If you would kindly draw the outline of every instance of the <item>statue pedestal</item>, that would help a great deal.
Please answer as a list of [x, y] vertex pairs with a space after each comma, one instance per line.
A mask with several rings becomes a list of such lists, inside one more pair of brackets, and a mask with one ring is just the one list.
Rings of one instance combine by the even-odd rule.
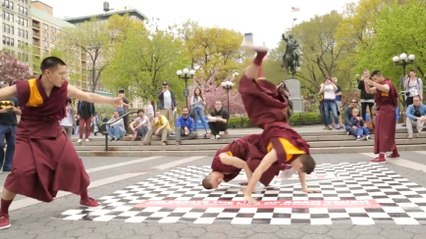
[[290, 92], [290, 99], [293, 103], [293, 112], [304, 112], [304, 107], [303, 98], [301, 95], [301, 85], [299, 80], [295, 79], [287, 79], [289, 80], [285, 80], [285, 83]]

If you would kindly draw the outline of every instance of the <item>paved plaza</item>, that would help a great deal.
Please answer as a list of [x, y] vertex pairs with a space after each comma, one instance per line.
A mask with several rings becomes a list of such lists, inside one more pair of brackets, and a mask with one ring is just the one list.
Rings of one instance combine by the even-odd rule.
[[[313, 155], [319, 164], [314, 173], [308, 177], [308, 187], [319, 188], [321, 192], [307, 195], [301, 192], [297, 177], [283, 178], [276, 178], [268, 188], [258, 186], [254, 196], [262, 200], [259, 204], [252, 206], [243, 205], [239, 182], [245, 181], [243, 175], [213, 191], [203, 189], [200, 184], [202, 177], [208, 173], [211, 158], [202, 156], [174, 157], [159, 156], [139, 158], [103, 158], [97, 157], [83, 158], [92, 180], [90, 193], [101, 201], [101, 207], [89, 210], [78, 206], [79, 196], [62, 193], [53, 203], [42, 203], [20, 196], [12, 205], [11, 219], [13, 224], [10, 229], [0, 232], [0, 238], [44, 238], [204, 238], [380, 238], [426, 238], [426, 166], [424, 162], [426, 151], [415, 152], [401, 152], [401, 158], [377, 165], [366, 163], [371, 154], [325, 154]], [[7, 175], [3, 173], [0, 178], [3, 181]]]

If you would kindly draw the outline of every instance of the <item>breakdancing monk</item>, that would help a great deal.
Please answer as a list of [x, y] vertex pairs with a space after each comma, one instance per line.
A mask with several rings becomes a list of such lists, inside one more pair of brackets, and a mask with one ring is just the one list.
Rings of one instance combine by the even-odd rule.
[[[261, 136], [260, 147], [266, 149], [267, 153], [253, 173], [248, 183], [247, 189], [244, 194], [244, 200], [249, 203], [253, 203], [256, 201], [251, 196], [256, 184], [259, 180], [264, 172], [276, 162], [280, 165], [283, 164], [291, 164], [292, 168], [297, 172], [301, 178], [301, 182], [305, 180], [305, 173], [309, 174], [315, 169], [315, 162], [309, 153], [309, 146], [305, 140], [287, 124], [289, 109], [289, 102], [288, 97], [281, 93], [273, 83], [269, 82], [264, 78], [261, 65], [263, 60], [267, 53], [267, 48], [249, 45], [245, 46], [254, 50], [257, 54], [253, 62], [246, 68], [240, 81], [239, 90], [247, 113], [251, 121], [259, 127], [263, 128], [264, 130]], [[309, 189], [304, 185], [302, 185], [302, 190], [307, 193], [319, 191]]]
[[88, 196], [89, 177], [71, 142], [58, 121], [65, 117], [66, 113], [67, 98], [69, 97], [94, 103], [111, 104], [115, 106], [122, 104], [122, 98], [112, 98], [84, 92], [69, 84], [66, 79], [67, 71], [66, 64], [60, 59], [56, 57], [46, 57], [41, 64], [42, 75], [36, 79], [17, 81], [15, 85], [0, 89], [0, 99], [4, 99], [17, 96], [22, 112], [21, 120], [17, 128], [16, 139], [16, 148], [13, 161], [13, 167], [11, 172], [6, 178], [1, 198], [0, 219], [0, 229], [5, 229], [11, 226], [9, 218], [9, 207], [17, 194], [19, 194], [45, 202], [52, 202], [59, 190], [67, 191], [79, 195], [81, 206], [94, 207], [100, 206], [96, 200]]
[[[266, 152], [261, 152], [259, 144], [261, 139], [261, 134], [252, 134], [254, 135], [249, 135], [234, 141], [222, 148], [217, 150], [212, 162], [211, 169], [212, 167], [212, 172], [203, 179], [202, 182], [203, 187], [207, 189], [214, 189], [218, 187], [222, 181], [228, 182], [237, 176], [243, 169], [249, 182], [252, 173], [257, 167], [264, 156]], [[259, 181], [264, 185], [268, 186], [275, 176], [279, 174], [280, 170], [285, 170], [291, 167], [287, 164], [279, 165], [275, 163], [267, 170], [262, 175]]]
[[396, 121], [395, 112], [398, 102], [398, 95], [395, 88], [389, 79], [385, 79], [380, 70], [376, 70], [371, 73], [371, 77], [363, 79], [366, 92], [375, 96], [376, 110], [375, 128], [374, 147], [374, 153], [379, 154], [379, 156], [369, 161], [373, 163], [382, 163], [386, 162], [385, 156], [385, 152], [393, 151], [388, 157], [391, 158], [396, 158], [400, 156], [397, 150], [395, 139], [395, 135]]

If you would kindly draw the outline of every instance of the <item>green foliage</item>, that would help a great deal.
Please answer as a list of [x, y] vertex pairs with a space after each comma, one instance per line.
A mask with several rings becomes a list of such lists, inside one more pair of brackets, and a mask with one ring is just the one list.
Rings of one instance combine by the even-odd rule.
[[[170, 87], [175, 93], [178, 99], [182, 100], [183, 85], [176, 76], [176, 71], [189, 65], [189, 60], [184, 58], [184, 55], [178, 53], [185, 52], [182, 42], [178, 39], [174, 38], [173, 35], [166, 31], [157, 30], [152, 32], [148, 31], [142, 23], [135, 21], [128, 24], [126, 30], [121, 33], [117, 33], [117, 37], [122, 39], [120, 43], [116, 45], [116, 52], [109, 65], [105, 70], [105, 74], [103, 78], [103, 82], [108, 88], [115, 89], [123, 88], [128, 90], [130, 99], [136, 96], [150, 100], [155, 99], [158, 92], [161, 88], [161, 82], [166, 81], [169, 83]], [[122, 36], [125, 32], [126, 36]]]
[[303, 125], [311, 125], [320, 124], [322, 123], [321, 114], [320, 116], [319, 112], [301, 112], [299, 113], [293, 113], [293, 114], [290, 118], [290, 125], [294, 126]]
[[[306, 125], [310, 125], [321, 124], [322, 122], [321, 115], [317, 112], [301, 112], [299, 113], [294, 113], [290, 118], [290, 125], [295, 126]], [[251, 122], [247, 116], [234, 116], [229, 119], [228, 126], [230, 128], [245, 128], [256, 127]]]

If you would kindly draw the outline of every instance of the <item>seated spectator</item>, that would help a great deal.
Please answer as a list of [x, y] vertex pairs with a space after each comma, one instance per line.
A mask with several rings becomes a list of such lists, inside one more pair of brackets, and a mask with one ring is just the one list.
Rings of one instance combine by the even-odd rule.
[[124, 120], [121, 117], [118, 121], [117, 119], [120, 117], [118, 111], [114, 111], [112, 118], [106, 123], [112, 123], [106, 127], [111, 140], [120, 140], [125, 134]]
[[194, 131], [194, 121], [189, 115], [189, 110], [187, 107], [183, 107], [182, 110], [182, 115], [178, 117], [176, 124], [176, 145], [180, 145], [181, 137], [185, 139], [194, 139], [196, 138], [196, 134]]
[[228, 126], [229, 114], [226, 110], [223, 109], [222, 102], [220, 101], [216, 101], [214, 110], [210, 112], [210, 115], [208, 115], [208, 124], [211, 131], [212, 135], [211, 139], [218, 139], [220, 138], [219, 133], [221, 131], [226, 131]]
[[150, 145], [151, 143], [151, 139], [153, 134], [157, 136], [161, 136], [162, 145], [167, 145], [167, 139], [171, 131], [171, 128], [169, 122], [165, 116], [160, 113], [160, 111], [157, 111], [153, 120], [152, 126], [148, 131], [143, 141], [143, 145]]
[[408, 133], [408, 137], [409, 139], [413, 138], [413, 127], [416, 127], [417, 131], [417, 137], [419, 137], [424, 126], [426, 121], [426, 105], [422, 104], [420, 96], [414, 96], [413, 99], [413, 104], [409, 105], [406, 111], [406, 125]]
[[143, 139], [147, 133], [150, 127], [150, 121], [148, 117], [148, 116], [145, 115], [145, 111], [143, 109], [139, 109], [137, 112], [138, 116], [135, 120], [130, 123], [129, 126], [132, 132], [132, 136], [133, 135], [131, 140], [133, 141], [139, 138]]
[[355, 129], [352, 126], [351, 120], [350, 120], [352, 116], [352, 109], [354, 108], [358, 108], [358, 101], [356, 98], [352, 98], [349, 105], [345, 110], [344, 113], [344, 124], [348, 135], [352, 135], [355, 137], [357, 137], [357, 133]]
[[352, 111], [352, 116], [350, 120], [352, 125], [352, 127], [356, 132], [356, 140], [368, 140], [370, 137], [368, 128], [366, 127], [362, 118], [360, 115], [360, 111], [359, 108], [353, 108]]

